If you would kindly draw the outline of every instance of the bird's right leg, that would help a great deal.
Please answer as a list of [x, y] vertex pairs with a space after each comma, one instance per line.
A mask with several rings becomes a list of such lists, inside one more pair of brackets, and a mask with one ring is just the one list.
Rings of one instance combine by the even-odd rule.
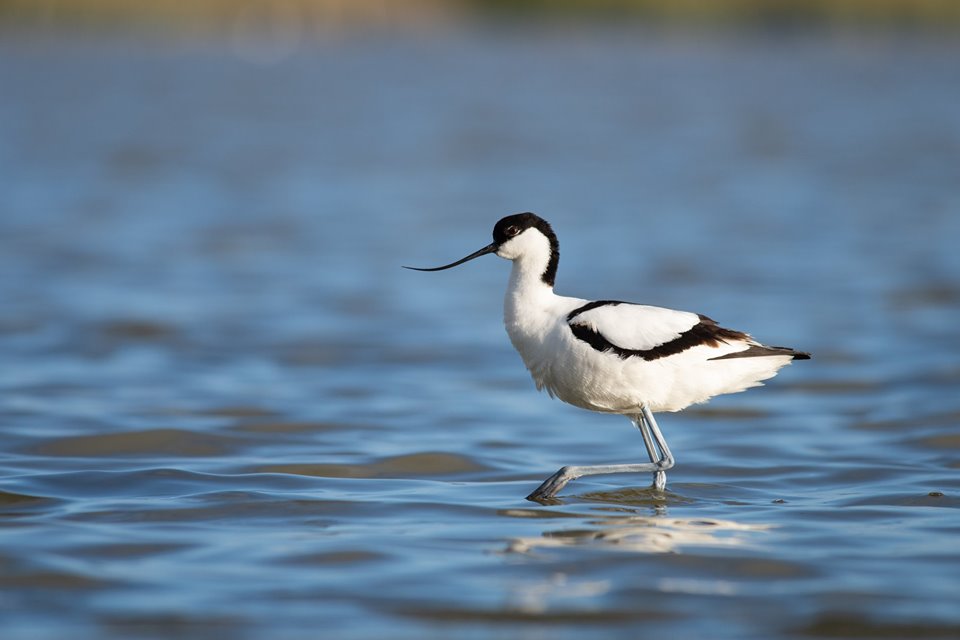
[[660, 468], [657, 463], [636, 464], [594, 465], [588, 466], [564, 466], [546, 480], [533, 492], [526, 499], [533, 501], [541, 501], [551, 499], [569, 482], [583, 476], [622, 473], [657, 472]]

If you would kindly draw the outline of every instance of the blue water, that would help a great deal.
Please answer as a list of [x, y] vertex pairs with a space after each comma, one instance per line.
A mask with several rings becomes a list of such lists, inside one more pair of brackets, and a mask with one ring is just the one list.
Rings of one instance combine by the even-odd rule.
[[[953, 42], [912, 35], [803, 37], [675, 35], [571, 29], [558, 32], [355, 36], [311, 43], [269, 60], [229, 41], [42, 38], [5, 34], [0, 46], [0, 419], [0, 634], [5, 638], [563, 638], [671, 635], [679, 638], [960, 637], [960, 251], [960, 48]], [[576, 410], [537, 393], [503, 332], [500, 307], [509, 264], [491, 256], [438, 275], [404, 271], [400, 264], [442, 265], [486, 245], [496, 219], [526, 209], [550, 219], [562, 242], [558, 292], [588, 298], [625, 299], [700, 312], [761, 339], [813, 352], [763, 387], [659, 419], [678, 461], [665, 494], [650, 492], [648, 475], [583, 478], [566, 487], [558, 504], [538, 505], [523, 498], [560, 465], [643, 461], [643, 443], [626, 419]]]

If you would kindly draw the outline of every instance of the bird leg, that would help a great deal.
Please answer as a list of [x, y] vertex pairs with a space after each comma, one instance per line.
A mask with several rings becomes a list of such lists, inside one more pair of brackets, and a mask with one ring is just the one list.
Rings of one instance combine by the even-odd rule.
[[662, 491], [666, 485], [666, 471], [674, 466], [675, 461], [657, 424], [652, 412], [644, 404], [641, 415], [630, 418], [641, 432], [650, 460], [658, 468], [654, 473], [653, 488]]
[[583, 476], [622, 473], [654, 472], [654, 488], [661, 490], [666, 486], [666, 471], [674, 466], [674, 459], [649, 409], [644, 405], [641, 415], [631, 416], [631, 419], [641, 432], [651, 463], [580, 466], [564, 466], [546, 480], [526, 498], [532, 501], [542, 501], [551, 499], [569, 482]]

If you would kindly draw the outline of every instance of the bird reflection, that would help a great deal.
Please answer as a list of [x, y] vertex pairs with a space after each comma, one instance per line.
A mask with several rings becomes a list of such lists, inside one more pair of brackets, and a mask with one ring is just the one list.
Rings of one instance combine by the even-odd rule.
[[[623, 550], [650, 553], [670, 553], [693, 547], [726, 547], [749, 546], [756, 543], [756, 535], [771, 529], [772, 525], [740, 523], [731, 520], [632, 515], [604, 517], [587, 521], [584, 526], [546, 531], [541, 536], [514, 538], [508, 541], [507, 551], [513, 553], [532, 553], [553, 548], [579, 546], [608, 547]], [[527, 517], [520, 513], [513, 513], [508, 515]]]

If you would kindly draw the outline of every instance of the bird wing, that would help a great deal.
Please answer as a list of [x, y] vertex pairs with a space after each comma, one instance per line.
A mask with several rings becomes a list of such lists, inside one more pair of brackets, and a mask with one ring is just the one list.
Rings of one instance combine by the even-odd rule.
[[599, 301], [586, 304], [570, 312], [566, 318], [575, 336], [586, 341], [599, 350], [604, 351], [612, 347], [627, 352], [646, 352], [676, 340], [702, 322], [698, 314], [652, 306], [613, 301]]

